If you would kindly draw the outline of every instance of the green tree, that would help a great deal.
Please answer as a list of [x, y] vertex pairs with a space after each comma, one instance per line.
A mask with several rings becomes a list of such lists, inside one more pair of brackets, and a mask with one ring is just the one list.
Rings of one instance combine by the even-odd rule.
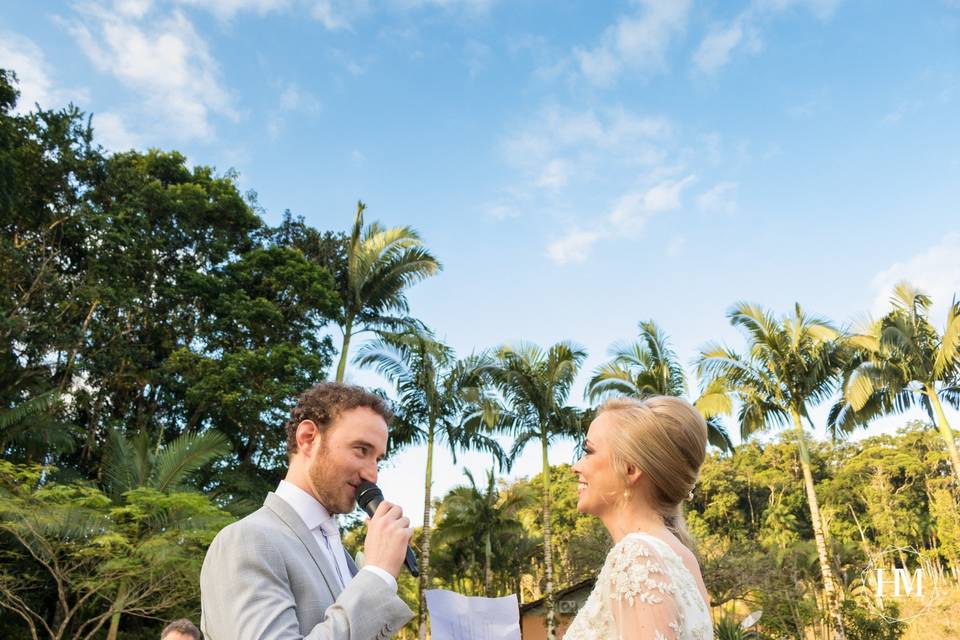
[[[20, 624], [12, 623], [4, 632], [16, 634], [21, 629], [32, 638], [88, 640], [99, 636], [110, 620], [122, 613], [140, 617], [159, 617], [184, 604], [197, 601], [196, 585], [204, 552], [218, 529], [228, 522], [228, 518], [205, 497], [197, 493], [164, 493], [146, 487], [127, 492], [120, 503], [113, 503], [105, 494], [85, 484], [44, 483], [40, 480], [52, 470], [37, 466], [14, 465], [0, 460], [0, 535], [8, 542], [10, 551], [0, 558], [0, 605], [15, 615]], [[50, 589], [54, 598], [44, 597]]]
[[960, 487], [960, 460], [955, 435], [943, 410], [943, 402], [960, 409], [960, 303], [955, 298], [949, 307], [943, 332], [938, 332], [929, 319], [930, 297], [905, 282], [897, 285], [892, 298], [893, 309], [881, 319], [870, 324], [865, 331], [850, 337], [850, 342], [855, 352], [845, 376], [842, 399], [832, 409], [830, 419], [833, 428], [847, 430], [882, 413], [900, 413], [919, 403], [938, 429], [952, 465], [955, 484]]
[[732, 324], [744, 330], [747, 339], [746, 356], [719, 345], [708, 345], [698, 359], [698, 374], [709, 384], [722, 384], [740, 403], [738, 418], [744, 440], [756, 432], [784, 425], [792, 426], [798, 443], [802, 473], [827, 603], [827, 611], [834, 634], [842, 640], [844, 635], [839, 598], [830, 561], [811, 467], [809, 449], [801, 420], [809, 420], [808, 407], [829, 398], [836, 386], [836, 381], [843, 362], [843, 353], [838, 331], [825, 320], [806, 315], [797, 303], [793, 314], [778, 319], [758, 306], [740, 303], [727, 314]]
[[[437, 439], [446, 442], [455, 460], [457, 449], [488, 451], [503, 466], [504, 454], [496, 439], [481, 429], [469, 426], [468, 419], [484, 398], [482, 374], [484, 363], [482, 358], [472, 357], [457, 361], [453, 349], [438, 341], [426, 328], [401, 333], [381, 332], [379, 338], [364, 345], [355, 358], [360, 367], [372, 367], [395, 385], [398, 395], [398, 410], [391, 439], [391, 448], [413, 443], [426, 443], [427, 453], [424, 486], [425, 493], [420, 572], [420, 605], [419, 620], [420, 638], [426, 637], [426, 614], [425, 591], [430, 583], [431, 510], [434, 444]], [[482, 425], [482, 421], [472, 421], [476, 425]]]
[[488, 597], [493, 597], [494, 543], [499, 547], [506, 538], [522, 536], [522, 526], [517, 519], [517, 511], [529, 503], [532, 496], [519, 492], [512, 492], [501, 495], [496, 486], [493, 469], [487, 471], [486, 487], [478, 486], [472, 474], [464, 470], [470, 485], [453, 488], [443, 499], [443, 519], [437, 523], [437, 539], [442, 542], [464, 542], [474, 548], [481, 547], [483, 556], [482, 593]]
[[[619, 395], [641, 398], [658, 395], [682, 397], [686, 394], [687, 384], [683, 368], [665, 333], [653, 320], [639, 322], [639, 340], [630, 344], [616, 343], [610, 349], [611, 360], [597, 368], [587, 386], [585, 396], [592, 403], [610, 396]], [[712, 417], [707, 420], [709, 443], [725, 451], [731, 451], [734, 446], [720, 421]]]
[[[223, 435], [215, 431], [182, 434], [171, 442], [154, 450], [148, 434], [144, 431], [129, 439], [114, 430], [111, 434], [108, 456], [104, 466], [104, 489], [116, 505], [123, 505], [129, 492], [139, 489], [151, 489], [164, 494], [190, 489], [186, 484], [188, 478], [205, 465], [230, 452], [229, 443]], [[131, 588], [128, 580], [124, 579], [119, 584], [107, 635], [107, 640], [116, 640], [120, 622]]]
[[550, 442], [559, 437], [577, 437], [582, 431], [583, 414], [577, 409], [566, 404], [572, 384], [587, 354], [581, 347], [569, 342], [560, 342], [545, 350], [533, 344], [522, 344], [515, 348], [507, 346], [501, 347], [496, 353], [496, 362], [491, 368], [491, 378], [503, 401], [502, 423], [513, 433], [514, 441], [510, 457], [514, 459], [530, 441], [538, 441], [541, 448], [543, 482], [542, 509], [546, 609], [546, 627], [548, 640], [554, 640], [556, 630], [554, 590], [553, 551], [551, 545], [551, 505], [548, 449]]
[[439, 272], [442, 266], [423, 245], [418, 233], [408, 226], [384, 228], [376, 221], [364, 228], [364, 203], [358, 202], [357, 211], [347, 247], [346, 285], [338, 321], [343, 335], [335, 381], [343, 381], [352, 336], [363, 331], [385, 329], [395, 331], [413, 322], [405, 316], [409, 310], [405, 290], [414, 284]]

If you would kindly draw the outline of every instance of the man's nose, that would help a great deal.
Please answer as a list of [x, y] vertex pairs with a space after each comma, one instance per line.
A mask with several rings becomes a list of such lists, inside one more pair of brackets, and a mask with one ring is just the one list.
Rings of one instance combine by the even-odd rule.
[[370, 464], [365, 465], [361, 472], [361, 479], [369, 482], [376, 483], [378, 475], [378, 463], [375, 461]]

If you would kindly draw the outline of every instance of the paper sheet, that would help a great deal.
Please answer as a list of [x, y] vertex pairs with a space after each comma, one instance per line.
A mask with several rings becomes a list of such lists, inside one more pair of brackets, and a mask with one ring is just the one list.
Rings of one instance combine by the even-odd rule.
[[516, 594], [499, 598], [469, 597], [447, 590], [427, 590], [426, 595], [431, 627], [431, 636], [437, 640], [520, 640], [519, 609]]

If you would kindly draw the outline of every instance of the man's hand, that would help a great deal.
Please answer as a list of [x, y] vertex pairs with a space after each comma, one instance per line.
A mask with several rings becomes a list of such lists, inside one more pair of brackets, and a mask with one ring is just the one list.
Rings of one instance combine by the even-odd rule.
[[409, 518], [403, 517], [402, 509], [397, 505], [384, 501], [379, 505], [372, 518], [367, 521], [367, 533], [364, 544], [364, 563], [381, 568], [397, 578], [405, 559], [406, 550], [413, 533]]

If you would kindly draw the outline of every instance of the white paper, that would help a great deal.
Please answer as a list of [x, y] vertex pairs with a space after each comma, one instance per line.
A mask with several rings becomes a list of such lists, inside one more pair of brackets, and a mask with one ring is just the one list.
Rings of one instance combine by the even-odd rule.
[[437, 640], [520, 640], [519, 609], [516, 594], [498, 598], [468, 597], [451, 591], [434, 589], [425, 591], [431, 626], [431, 637]]

